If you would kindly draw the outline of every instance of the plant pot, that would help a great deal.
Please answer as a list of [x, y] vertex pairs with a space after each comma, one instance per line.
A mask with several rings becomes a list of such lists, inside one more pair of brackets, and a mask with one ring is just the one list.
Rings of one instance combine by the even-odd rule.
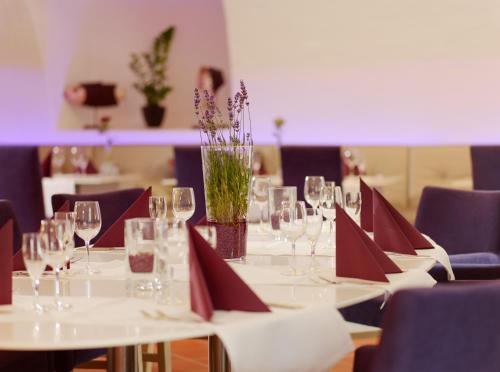
[[158, 105], [147, 105], [142, 108], [143, 115], [146, 122], [149, 127], [157, 127], [161, 126], [163, 119], [165, 114], [166, 108]]
[[217, 145], [201, 146], [207, 221], [216, 228], [217, 236], [216, 252], [224, 259], [231, 260], [244, 259], [246, 255], [247, 231], [247, 218], [251, 177], [253, 147], [248, 145]]

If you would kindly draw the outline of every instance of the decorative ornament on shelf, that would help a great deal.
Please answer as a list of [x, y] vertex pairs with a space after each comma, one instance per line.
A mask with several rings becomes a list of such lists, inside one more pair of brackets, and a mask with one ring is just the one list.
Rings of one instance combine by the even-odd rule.
[[227, 100], [227, 120], [215, 105], [215, 97], [207, 91], [203, 91], [203, 103], [199, 90], [195, 88], [194, 97], [194, 108], [200, 131], [207, 220], [209, 224], [215, 226], [217, 233], [216, 251], [222, 258], [231, 260], [244, 258], [246, 254], [247, 226], [247, 217], [252, 166], [253, 145], [248, 95], [245, 85], [241, 80], [239, 90], [234, 97]]
[[132, 71], [138, 78], [138, 82], [134, 83], [134, 87], [146, 97], [146, 105], [142, 109], [145, 120], [149, 127], [157, 127], [161, 126], [165, 113], [166, 108], [161, 104], [172, 90], [171, 86], [166, 85], [166, 66], [171, 44], [175, 31], [175, 27], [169, 27], [157, 36], [154, 41], [150, 51], [139, 54], [137, 53], [132, 53], [131, 58], [130, 67]]
[[278, 146], [280, 146], [281, 148], [282, 142], [282, 128], [285, 123], [285, 121], [283, 118], [279, 117], [275, 119], [274, 120], [274, 124], [275, 130], [272, 134], [276, 137]]

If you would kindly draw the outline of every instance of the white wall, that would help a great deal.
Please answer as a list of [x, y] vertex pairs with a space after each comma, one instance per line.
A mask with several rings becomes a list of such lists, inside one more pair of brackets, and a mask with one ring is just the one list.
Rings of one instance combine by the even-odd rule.
[[[229, 67], [222, 5], [218, 0], [0, 0], [0, 103], [0, 125], [5, 136], [23, 136], [22, 131], [39, 131], [41, 136], [56, 129], [77, 129], [92, 118], [90, 109], [72, 107], [63, 100], [63, 90], [66, 85], [76, 82], [98, 80], [116, 82], [128, 91], [127, 98], [118, 108], [102, 110], [102, 114], [111, 114], [113, 128], [139, 129], [144, 127], [140, 109], [144, 103], [143, 97], [132, 88], [134, 77], [128, 67], [130, 53], [134, 51], [146, 51], [156, 35], [169, 25], [175, 25], [177, 30], [172, 46], [168, 70], [169, 83], [174, 87], [174, 91], [167, 99], [168, 115], [163, 128], [189, 127], [193, 124], [192, 105], [193, 88], [196, 84], [196, 75], [200, 65], [213, 65], [229, 73]], [[228, 86], [221, 94], [226, 95]]]

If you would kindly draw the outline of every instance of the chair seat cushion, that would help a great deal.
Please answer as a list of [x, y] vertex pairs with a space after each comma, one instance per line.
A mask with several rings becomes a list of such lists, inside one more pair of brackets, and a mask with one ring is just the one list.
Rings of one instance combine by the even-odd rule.
[[496, 265], [500, 265], [500, 257], [497, 253], [489, 252], [480, 252], [476, 253], [455, 254], [449, 256], [452, 266], [456, 264], [484, 264], [489, 265], [493, 264]]
[[356, 349], [353, 369], [353, 372], [370, 372], [372, 369], [373, 361], [377, 351], [378, 347], [377, 345], [366, 345], [360, 347]]

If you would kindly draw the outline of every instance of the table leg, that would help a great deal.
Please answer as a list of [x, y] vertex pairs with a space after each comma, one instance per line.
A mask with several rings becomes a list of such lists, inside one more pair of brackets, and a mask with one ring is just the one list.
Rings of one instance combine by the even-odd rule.
[[114, 372], [143, 372], [142, 363], [142, 354], [140, 346], [126, 346], [124, 347], [120, 347], [114, 348]]
[[230, 372], [231, 370], [228, 356], [226, 352], [223, 344], [220, 339], [216, 336], [209, 336], [208, 340], [209, 344], [209, 372]]

